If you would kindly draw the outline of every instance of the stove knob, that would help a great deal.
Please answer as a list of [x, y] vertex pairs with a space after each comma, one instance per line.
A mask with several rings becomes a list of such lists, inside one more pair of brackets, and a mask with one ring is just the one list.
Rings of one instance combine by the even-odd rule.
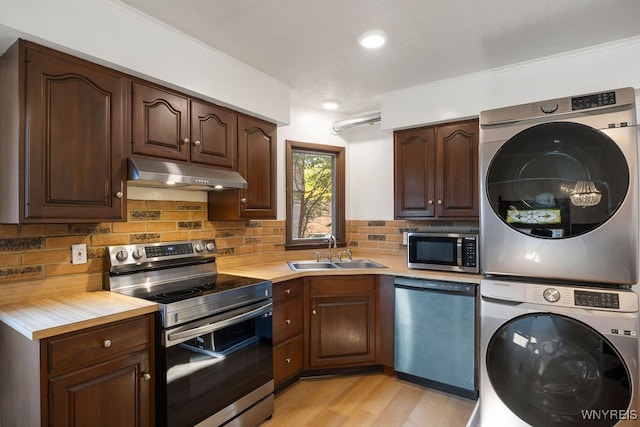
[[132, 255], [135, 260], [138, 260], [142, 258], [143, 256], [143, 252], [139, 249], [135, 249]]
[[126, 251], [125, 250], [121, 250], [116, 253], [116, 259], [121, 262], [125, 261], [127, 259], [128, 255]]
[[201, 243], [197, 243], [195, 246], [195, 251], [199, 253], [203, 251], [203, 247]]
[[560, 299], [560, 295], [561, 296], [559, 291], [553, 288], [548, 288], [544, 290], [543, 295], [544, 299], [549, 302], [553, 302], [552, 303], [556, 302]]
[[206, 248], [208, 252], [212, 252], [216, 250], [216, 247], [214, 243], [212, 242], [210, 242], [206, 244]]

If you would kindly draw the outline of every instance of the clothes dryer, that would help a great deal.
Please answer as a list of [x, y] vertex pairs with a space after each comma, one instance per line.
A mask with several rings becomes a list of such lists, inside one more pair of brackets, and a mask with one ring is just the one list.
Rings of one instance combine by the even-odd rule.
[[481, 269], [484, 274], [542, 278], [561, 281], [621, 284], [635, 284], [638, 278], [638, 224], [637, 149], [635, 93], [631, 87], [603, 92], [557, 99], [486, 111], [480, 114], [479, 158], [481, 199], [480, 203]]
[[482, 279], [480, 287], [481, 350], [480, 371], [480, 426], [488, 426], [623, 427], [640, 425], [638, 310], [638, 295], [631, 290], [612, 287], [587, 287]]

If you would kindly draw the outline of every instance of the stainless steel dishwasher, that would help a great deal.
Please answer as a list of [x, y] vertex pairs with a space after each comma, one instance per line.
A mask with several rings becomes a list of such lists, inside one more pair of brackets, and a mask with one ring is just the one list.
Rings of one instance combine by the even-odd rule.
[[395, 369], [400, 379], [447, 392], [471, 399], [477, 399], [478, 395], [476, 372], [476, 284], [407, 278], [395, 278]]

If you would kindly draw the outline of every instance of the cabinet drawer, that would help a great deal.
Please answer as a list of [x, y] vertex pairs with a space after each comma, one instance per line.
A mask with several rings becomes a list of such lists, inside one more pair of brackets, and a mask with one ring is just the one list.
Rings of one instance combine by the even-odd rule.
[[371, 293], [375, 293], [375, 282], [373, 276], [330, 276], [326, 277], [318, 276], [310, 278], [310, 292], [311, 296], [320, 295], [341, 295]]
[[303, 295], [303, 279], [293, 279], [295, 280], [284, 281], [286, 282], [277, 283], [273, 285], [273, 299], [274, 303], [285, 300], [286, 299], [300, 297]]
[[108, 358], [132, 350], [150, 346], [152, 324], [149, 316], [91, 329], [85, 332], [79, 332], [46, 341], [48, 362], [48, 372], [50, 373], [71, 367], [84, 365], [93, 361]]
[[294, 338], [274, 348], [273, 355], [273, 359], [274, 381], [276, 385], [291, 377], [297, 373], [301, 372], [303, 367], [303, 335], [299, 335]]
[[303, 329], [303, 303], [302, 298], [297, 298], [285, 302], [276, 304], [273, 311], [273, 339], [275, 343], [283, 341], [290, 338], [295, 335], [302, 333]]

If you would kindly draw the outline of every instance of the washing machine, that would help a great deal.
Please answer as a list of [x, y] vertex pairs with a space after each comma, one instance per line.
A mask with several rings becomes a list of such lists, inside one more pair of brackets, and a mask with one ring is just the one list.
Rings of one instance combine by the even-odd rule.
[[637, 282], [638, 242], [637, 148], [635, 94], [632, 87], [538, 102], [481, 112], [480, 118], [479, 158], [480, 172], [480, 247], [482, 272], [487, 275], [502, 275], [609, 284], [633, 284]]
[[583, 427], [640, 426], [639, 366], [638, 315], [638, 295], [631, 290], [612, 287], [592, 287], [518, 282], [495, 279], [482, 279], [480, 287], [481, 350], [480, 357], [480, 426], [518, 427], [523, 426]]

